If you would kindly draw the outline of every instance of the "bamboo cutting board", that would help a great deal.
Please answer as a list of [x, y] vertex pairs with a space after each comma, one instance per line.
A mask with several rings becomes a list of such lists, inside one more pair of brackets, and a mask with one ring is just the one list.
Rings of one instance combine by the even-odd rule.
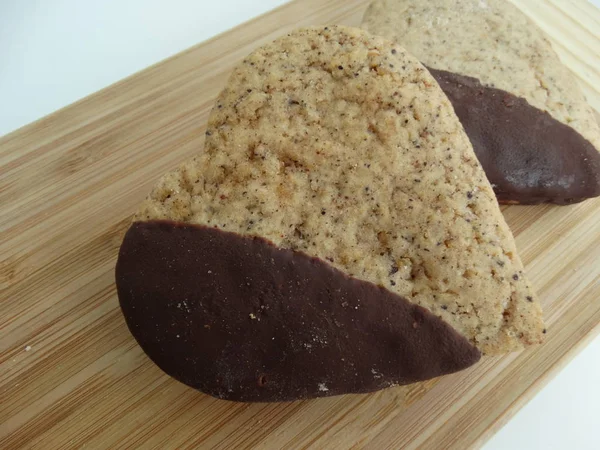
[[[330, 23], [357, 25], [368, 3], [363, 0], [298, 0], [143, 71], [85, 99], [0, 139], [1, 270], [0, 337], [0, 448], [176, 448], [302, 448], [345, 447], [392, 448], [463, 448], [482, 444], [600, 330], [600, 199], [572, 206], [505, 207], [504, 211], [531, 279], [542, 299], [549, 335], [544, 346], [499, 358], [487, 358], [467, 371], [422, 384], [375, 393], [281, 404], [233, 404], [200, 394], [167, 377], [146, 358], [129, 333], [118, 308], [113, 271], [120, 240], [134, 210], [159, 176], [202, 148], [205, 123], [213, 100], [234, 64], [254, 48], [297, 26]], [[569, 3], [559, 0], [515, 0], [551, 37], [560, 56], [577, 75], [591, 104], [600, 111], [600, 12], [584, 0]]]

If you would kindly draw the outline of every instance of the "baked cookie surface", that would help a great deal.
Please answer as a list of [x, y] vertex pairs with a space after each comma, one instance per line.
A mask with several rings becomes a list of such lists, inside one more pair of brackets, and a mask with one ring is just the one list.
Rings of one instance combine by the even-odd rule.
[[[495, 121], [488, 137], [479, 145], [474, 142], [475, 151], [482, 161], [489, 154], [500, 149], [504, 167], [517, 156], [526, 153], [533, 166], [520, 168], [523, 173], [537, 170], [538, 177], [535, 181], [521, 176], [518, 169], [495, 176], [493, 166], [483, 165], [492, 183], [509, 188], [499, 192], [499, 200], [511, 203], [538, 203], [542, 201], [569, 203], [600, 195], [600, 130], [591, 110], [572, 74], [560, 61], [543, 32], [513, 5], [504, 0], [434, 0], [425, 2], [413, 0], [374, 0], [364, 15], [362, 27], [373, 33], [384, 36], [403, 46], [429, 68], [475, 78], [484, 86], [505, 91], [508, 104], [517, 101], [512, 96], [524, 99], [534, 108], [549, 114], [542, 129], [531, 130], [537, 140], [535, 146], [518, 143], [518, 139], [491, 149], [483, 144], [492, 143], [495, 136], [501, 141], [503, 135], [515, 133], [514, 127], [499, 120]], [[581, 136], [579, 140], [569, 139], [569, 145], [560, 147], [546, 135], [559, 123], [569, 126]], [[470, 118], [457, 112], [470, 137]], [[576, 160], [561, 170], [560, 160]], [[452, 102], [457, 105], [462, 100], [448, 93]], [[519, 121], [519, 113], [513, 113], [514, 120]], [[468, 95], [474, 95], [468, 87], [464, 87]], [[439, 76], [433, 71], [435, 77], [444, 86]], [[520, 136], [528, 133], [524, 128]]]
[[[397, 302], [409, 302], [432, 312], [427, 321], [439, 318], [483, 353], [499, 354], [541, 342], [544, 329], [540, 306], [524, 272], [511, 234], [499, 209], [492, 189], [451, 106], [434, 79], [418, 61], [392, 42], [355, 28], [335, 27], [301, 29], [258, 49], [236, 67], [209, 118], [204, 152], [164, 176], [135, 215], [137, 225], [166, 220], [205, 231], [212, 229], [227, 233], [249, 240], [260, 238], [277, 250], [317, 259], [338, 274], [386, 291]], [[136, 289], [127, 281], [135, 275], [116, 267], [120, 299], [135, 304]], [[477, 359], [467, 345], [452, 347], [456, 358], [472, 363]], [[129, 255], [143, 240], [138, 228], [123, 245]], [[385, 373], [388, 385], [406, 381]], [[217, 251], [203, 257], [206, 263], [221, 256]], [[358, 309], [362, 318], [372, 324], [366, 309]], [[218, 308], [219, 298], [202, 300]], [[310, 392], [304, 396], [328, 395], [324, 391]], [[199, 316], [191, 322], [203, 328]], [[341, 305], [345, 300], [330, 293]], [[253, 320], [248, 313], [242, 320]], [[330, 321], [335, 329], [335, 314]], [[155, 240], [149, 235], [147, 245]]]

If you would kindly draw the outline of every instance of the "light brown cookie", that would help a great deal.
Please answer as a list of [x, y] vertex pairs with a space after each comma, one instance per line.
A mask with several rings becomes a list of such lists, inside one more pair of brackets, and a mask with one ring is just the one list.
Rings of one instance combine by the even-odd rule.
[[374, 0], [364, 15], [362, 27], [371, 32], [391, 39], [403, 46], [429, 68], [452, 102], [498, 195], [499, 200], [510, 203], [537, 203], [541, 202], [570, 203], [600, 195], [600, 131], [590, 108], [570, 71], [562, 64], [542, 31], [514, 6], [505, 0]]
[[[473, 363], [477, 358], [457, 336], [463, 336], [484, 353], [499, 354], [540, 342], [544, 331], [540, 309], [490, 185], [451, 106], [433, 78], [414, 57], [392, 42], [357, 29], [336, 26], [298, 30], [258, 49], [236, 67], [210, 115], [204, 151], [161, 179], [135, 216], [136, 222], [124, 243], [117, 272], [120, 300], [134, 334], [158, 362], [169, 351], [140, 331], [144, 323], [156, 329], [156, 320], [201, 327], [193, 337], [196, 346], [203, 326], [215, 331], [216, 323], [229, 326], [215, 342], [254, 326], [257, 334], [286, 325], [272, 319], [285, 317], [295, 334], [285, 334], [286, 345], [274, 351], [293, 366], [329, 341], [339, 344], [340, 361], [311, 361], [312, 367], [334, 367], [323, 375], [348, 371], [348, 379], [318, 383], [291, 396], [282, 388], [268, 395], [244, 390], [229, 394], [223, 385], [207, 387], [180, 367], [172, 371], [178, 378], [214, 395], [236, 399], [288, 399], [348, 392], [361, 392], [447, 373]], [[157, 257], [165, 271], [177, 263], [172, 250], [196, 255], [175, 273], [182, 274], [198, 263], [197, 284], [224, 270], [239, 289], [240, 302], [254, 309], [231, 312], [231, 292], [216, 281], [221, 297], [194, 301], [196, 316], [169, 316], [167, 307], [142, 314], [160, 283], [156, 267], [136, 270], [135, 260]], [[298, 268], [316, 264], [327, 280], [347, 280], [301, 300], [295, 297], [278, 303], [272, 301], [287, 284], [289, 263], [300, 273], [297, 286], [303, 286], [308, 276]], [[447, 353], [429, 358], [433, 343], [420, 357], [417, 350], [424, 337], [400, 338], [399, 327], [417, 330], [423, 320], [438, 331], [425, 333]], [[397, 367], [382, 374], [368, 354], [388, 360], [400, 357], [399, 367], [411, 366], [410, 376], [401, 378]], [[263, 255], [255, 262], [269, 282], [257, 279], [255, 266], [246, 280], [240, 262], [255, 253]], [[412, 303], [428, 309], [432, 314], [410, 312], [426, 319], [389, 318]], [[184, 315], [193, 296], [181, 293], [176, 296]], [[380, 349], [359, 338], [358, 329], [382, 343]], [[347, 292], [371, 292], [345, 299], [345, 283], [360, 283]], [[255, 348], [240, 356], [248, 364], [259, 351]], [[149, 275], [151, 282], [134, 282], [140, 271]], [[360, 348], [353, 353], [344, 345], [355, 341]], [[201, 314], [209, 314], [213, 323], [203, 323]], [[452, 336], [443, 321], [461, 334]], [[272, 361], [266, 357], [259, 363], [271, 367]], [[162, 245], [174, 233], [173, 245]], [[313, 339], [299, 337], [304, 329]], [[195, 254], [193, 248], [213, 249]], [[363, 369], [372, 384], [364, 382]]]

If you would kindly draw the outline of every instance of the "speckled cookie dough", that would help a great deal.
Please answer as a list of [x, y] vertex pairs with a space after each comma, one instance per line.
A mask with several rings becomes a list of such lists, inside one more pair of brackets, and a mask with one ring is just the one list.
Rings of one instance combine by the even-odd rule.
[[391, 42], [358, 29], [334, 27], [300, 29], [258, 49], [236, 67], [209, 118], [204, 152], [163, 177], [134, 217], [138, 221], [165, 219], [209, 226], [235, 233], [266, 238], [280, 248], [295, 250], [320, 258], [350, 276], [382, 286], [423, 306], [446, 321], [487, 354], [498, 354], [541, 342], [544, 330], [540, 305], [527, 279], [510, 232], [499, 209], [491, 187], [454, 112], [434, 79], [416, 59]]
[[513, 5], [505, 0], [375, 0], [364, 15], [362, 27], [372, 33], [384, 36], [401, 44], [427, 66], [477, 78], [485, 85], [503, 90], [524, 98], [535, 107], [548, 112], [557, 120], [572, 127], [600, 150], [600, 131], [592, 111], [571, 73], [560, 61], [543, 32]]

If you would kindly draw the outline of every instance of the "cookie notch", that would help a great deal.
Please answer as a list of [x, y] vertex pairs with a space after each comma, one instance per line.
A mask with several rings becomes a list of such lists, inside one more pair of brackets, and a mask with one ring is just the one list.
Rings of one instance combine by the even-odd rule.
[[212, 396], [233, 401], [287, 401], [351, 393], [366, 393], [394, 385], [421, 381], [462, 370], [480, 359], [480, 351], [444, 321], [400, 296], [374, 284], [352, 278], [323, 261], [298, 252], [278, 248], [264, 239], [240, 235], [204, 226], [162, 221], [134, 222], [126, 235], [120, 251], [116, 271], [119, 300], [129, 329], [149, 357], [166, 373], [186, 384]]

